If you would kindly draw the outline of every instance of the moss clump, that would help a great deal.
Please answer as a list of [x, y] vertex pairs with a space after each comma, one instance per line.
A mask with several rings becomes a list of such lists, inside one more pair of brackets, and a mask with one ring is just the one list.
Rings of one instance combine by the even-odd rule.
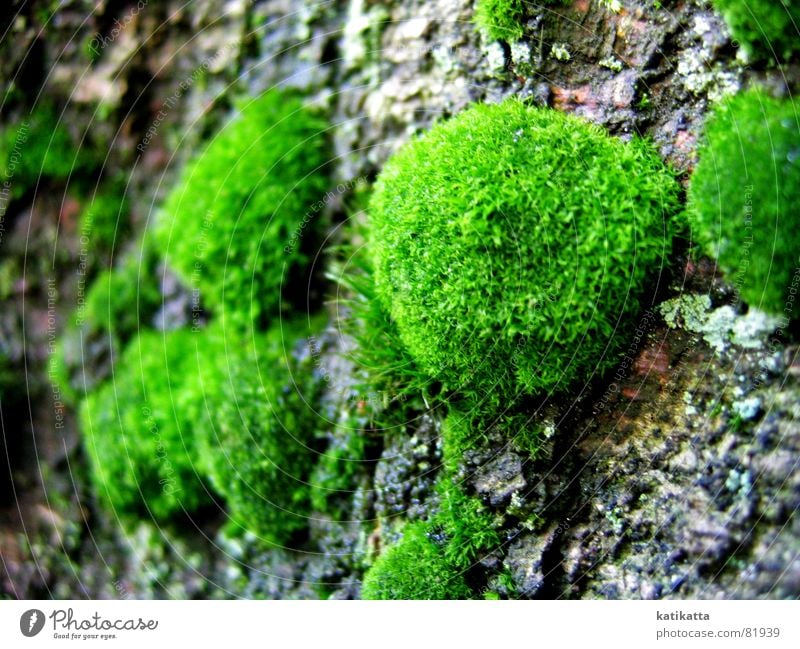
[[[728, 274], [746, 302], [778, 316], [784, 313], [796, 266], [796, 256], [800, 243], [800, 220], [797, 209], [800, 204], [800, 124], [794, 102], [774, 99], [757, 88], [742, 93], [718, 105], [707, 120], [704, 139], [699, 151], [699, 161], [692, 178], [689, 194], [689, 206], [697, 240], [706, 252], [719, 260], [720, 267]], [[798, 317], [789, 310], [786, 317]]]
[[371, 600], [401, 600], [422, 599], [441, 600], [470, 598], [472, 592], [465, 582], [463, 575], [454, 572], [446, 560], [442, 549], [432, 538], [429, 525], [421, 522], [409, 523], [404, 529], [402, 540], [390, 548], [376, 561], [365, 577], [362, 588], [361, 598]]
[[523, 0], [478, 0], [475, 12], [475, 21], [488, 37], [494, 40], [502, 40], [514, 42], [520, 39], [524, 32], [523, 27], [521, 23], [524, 17], [525, 9]]
[[249, 340], [212, 328], [204, 337], [203, 347], [219, 350], [216, 355], [204, 354], [199, 372], [198, 393], [190, 396], [189, 401], [201, 405], [197, 417], [204, 422], [198, 436], [200, 465], [214, 487], [226, 500], [232, 526], [256, 533], [264, 541], [278, 544], [286, 542], [294, 532], [307, 527], [310, 510], [309, 477], [317, 455], [313, 445], [320, 418], [315, 411], [317, 384], [313, 376], [313, 358], [307, 355], [300, 361], [302, 348], [308, 346], [303, 337], [310, 331], [297, 325], [280, 327]]
[[500, 540], [490, 515], [477, 499], [467, 496], [447, 478], [439, 482], [440, 509], [430, 521], [411, 523], [404, 528], [402, 539], [379, 558], [365, 576], [362, 591], [362, 599], [465, 599], [473, 597], [476, 591], [468, 582], [469, 572], [482, 555], [497, 547]]
[[475, 21], [479, 28], [492, 40], [502, 40], [513, 43], [519, 40], [524, 34], [523, 22], [526, 17], [534, 9], [539, 9], [548, 5], [562, 4], [564, 0], [540, 0], [533, 2], [526, 0], [477, 0], [475, 12]]
[[499, 105], [477, 105], [410, 143], [388, 161], [376, 184], [370, 207], [370, 249], [374, 258], [377, 295], [396, 324], [401, 339], [421, 369], [474, 402], [499, 407], [520, 395], [556, 390], [612, 366], [625, 337], [622, 333], [671, 250], [671, 230], [668, 218], [677, 205], [677, 183], [648, 145], [638, 139], [626, 144], [578, 118], [509, 100]]
[[205, 501], [205, 490], [196, 472], [195, 440], [198, 433], [192, 410], [183, 406], [182, 398], [187, 384], [196, 374], [198, 354], [213, 353], [204, 345], [198, 348], [197, 337], [185, 330], [167, 333], [147, 331], [135, 338], [125, 350], [116, 366], [113, 378], [88, 396], [80, 406], [79, 417], [96, 493], [110, 508], [123, 514], [150, 515], [158, 519], [165, 519], [182, 509], [191, 511]]
[[470, 570], [483, 555], [495, 549], [500, 543], [500, 538], [491, 515], [478, 499], [464, 493], [460, 486], [447, 477], [443, 477], [440, 481], [438, 488], [440, 499], [439, 511], [433, 521], [434, 529], [438, 528], [445, 538], [444, 551], [445, 558], [456, 571], [463, 572]]
[[147, 238], [140, 246], [136, 246], [125, 255], [117, 267], [102, 272], [97, 276], [88, 289], [83, 307], [76, 312], [76, 323], [84, 327], [87, 332], [107, 332], [115, 342], [125, 343], [142, 328], [150, 327], [154, 315], [163, 302], [159, 286], [158, 259], [150, 242]]
[[798, 26], [800, 26], [800, 5], [794, 0], [712, 0], [714, 6], [724, 17], [734, 38], [740, 42], [749, 58], [764, 58], [781, 62], [786, 61], [800, 49], [798, 42]]
[[319, 225], [320, 215], [313, 212], [313, 206], [322, 199], [326, 185], [324, 166], [327, 159], [323, 120], [304, 108], [300, 99], [275, 91], [271, 91], [242, 107], [240, 116], [224, 128], [186, 169], [180, 182], [166, 200], [157, 230], [159, 244], [166, 260], [190, 287], [198, 290], [205, 305], [219, 313], [227, 309], [226, 317], [248, 322], [262, 316], [269, 320], [281, 303], [282, 285], [297, 282], [306, 264], [304, 253]]
[[183, 509], [190, 511], [209, 501], [206, 497], [205, 479], [225, 499], [233, 528], [249, 530], [270, 543], [284, 543], [292, 533], [306, 526], [310, 499], [308, 479], [316, 457], [313, 447], [317, 422], [314, 408], [316, 384], [311, 366], [294, 358], [298, 327], [275, 329], [252, 338], [214, 326], [198, 331], [142, 332], [129, 344], [116, 365], [113, 378], [87, 396], [80, 408], [80, 420], [97, 492], [111, 508], [126, 514], [141, 515], [146, 513], [163, 520]]

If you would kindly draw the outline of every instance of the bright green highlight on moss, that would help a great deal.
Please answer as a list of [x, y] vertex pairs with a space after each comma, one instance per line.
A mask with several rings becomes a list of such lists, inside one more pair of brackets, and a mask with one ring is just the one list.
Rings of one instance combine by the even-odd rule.
[[468, 599], [472, 594], [462, 575], [452, 569], [445, 559], [443, 550], [431, 537], [430, 525], [420, 522], [409, 523], [404, 529], [402, 540], [390, 548], [377, 560], [364, 579], [361, 595], [362, 599], [373, 600], [379, 599], [394, 600], [428, 599], [433, 600]]
[[797, 319], [797, 310], [784, 313], [800, 248], [800, 123], [797, 110], [792, 101], [772, 98], [759, 89], [752, 89], [720, 103], [707, 120], [704, 140], [699, 151], [699, 161], [692, 178], [689, 194], [689, 211], [693, 221], [695, 237], [706, 252], [717, 259], [746, 302], [773, 314]]
[[210, 353], [207, 349], [198, 350], [196, 337], [189, 331], [161, 332], [147, 331], [136, 337], [123, 353], [116, 366], [113, 378], [88, 396], [80, 406], [80, 422], [96, 492], [111, 509], [121, 514], [151, 515], [158, 519], [164, 519], [184, 508], [189, 512], [205, 501], [205, 492], [196, 470], [195, 439], [198, 433], [192, 411], [180, 406], [187, 380], [197, 375], [197, 353]]
[[502, 407], [519, 395], [554, 391], [612, 366], [625, 339], [624, 332], [671, 250], [670, 216], [677, 206], [677, 183], [648, 144], [638, 139], [626, 144], [578, 118], [509, 100], [499, 105], [477, 105], [408, 144], [388, 161], [376, 184], [370, 207], [370, 249], [375, 261], [377, 294], [396, 324], [401, 339], [421, 368], [473, 402]]
[[524, 32], [521, 22], [524, 16], [524, 0], [478, 0], [475, 12], [475, 21], [492, 40], [502, 40], [514, 42], [520, 39]]
[[220, 351], [217, 355], [204, 354], [201, 361], [199, 394], [195, 400], [200, 406], [197, 419], [203, 422], [198, 433], [200, 466], [217, 492], [225, 498], [232, 526], [253, 532], [269, 543], [285, 543], [294, 531], [307, 527], [310, 510], [309, 476], [318, 455], [314, 447], [316, 429], [321, 424], [315, 408], [319, 386], [313, 376], [313, 359], [308, 353], [308, 327], [297, 324], [284, 325], [249, 339], [225, 334], [213, 326], [204, 337], [203, 346]]
[[739, 41], [744, 50], [750, 58], [776, 59], [780, 62], [786, 61], [800, 49], [799, 33], [800, 25], [800, 4], [795, 0], [712, 0], [713, 5], [724, 17], [734, 38]]
[[496, 548], [500, 541], [499, 534], [494, 528], [491, 517], [478, 500], [463, 493], [458, 486], [445, 477], [438, 483], [441, 502], [439, 511], [430, 521], [409, 523], [403, 530], [403, 538], [379, 557], [365, 576], [362, 589], [362, 599], [466, 599], [476, 596], [467, 579], [470, 569], [482, 554]]
[[512, 43], [518, 41], [524, 34], [523, 22], [527, 15], [548, 5], [563, 4], [563, 0], [477, 0], [475, 11], [475, 21], [479, 28], [492, 40], [502, 40]]
[[206, 502], [205, 479], [225, 500], [232, 527], [251, 531], [270, 543], [284, 543], [294, 531], [307, 527], [310, 497], [308, 479], [317, 456], [313, 447], [318, 418], [314, 410], [317, 386], [308, 355], [300, 362], [297, 346], [306, 344], [298, 333], [307, 331], [297, 325], [286, 325], [252, 337], [229, 331], [224, 333], [217, 325], [197, 331], [143, 332], [133, 340], [115, 366], [114, 378], [89, 395], [81, 406], [80, 417], [96, 490], [112, 509], [125, 514], [149, 514], [162, 521], [183, 508], [189, 511]]
[[[324, 121], [307, 110], [299, 98], [276, 91], [271, 91], [242, 107], [240, 116], [224, 128], [186, 169], [180, 182], [166, 200], [157, 230], [157, 236], [164, 257], [191, 289], [198, 288], [204, 305], [228, 318], [248, 322], [261, 317], [264, 321], [272, 318], [281, 304], [282, 285], [300, 281], [307, 261], [303, 252], [310, 245], [319, 226], [319, 214], [304, 224], [304, 217], [323, 197], [327, 182], [324, 167], [327, 159]], [[303, 230], [297, 244], [289, 245], [302, 226]]]
[[119, 266], [100, 273], [90, 286], [86, 295], [84, 308], [76, 313], [76, 320], [91, 330], [107, 332], [117, 341], [125, 343], [142, 328], [150, 328], [155, 311], [161, 306], [162, 298], [159, 286], [158, 261], [152, 246], [147, 238], [142, 244], [136, 246], [124, 256]]
[[[129, 254], [120, 266], [101, 273], [90, 287], [51, 365], [52, 376], [76, 397], [84, 390], [80, 365], [84, 348], [99, 336], [108, 337], [115, 376], [98, 387], [90, 385], [80, 413], [95, 489], [108, 506], [127, 515], [151, 515], [161, 520], [211, 501], [205, 491], [205, 481], [224, 498], [232, 528], [249, 530], [270, 543], [285, 543], [294, 532], [307, 526], [311, 500], [309, 479], [317, 457], [317, 382], [312, 357], [296, 353], [300, 335], [310, 333], [308, 327], [280, 324], [284, 288], [304, 290], [305, 251], [313, 245], [320, 217], [310, 209], [324, 198], [326, 151], [323, 120], [305, 109], [297, 96], [272, 91], [242, 107], [240, 116], [227, 126], [187, 168], [166, 202], [153, 237], [146, 236], [141, 257]], [[161, 298], [153, 239], [160, 252], [215, 316], [210, 327], [164, 333], [151, 329]], [[118, 196], [99, 192], [87, 208], [82, 225], [92, 243], [113, 244], [117, 217], [127, 209]]]

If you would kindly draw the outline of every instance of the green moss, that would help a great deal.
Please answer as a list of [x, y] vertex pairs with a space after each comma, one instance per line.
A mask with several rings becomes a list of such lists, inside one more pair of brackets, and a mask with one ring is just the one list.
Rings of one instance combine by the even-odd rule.
[[56, 386], [64, 403], [73, 407], [78, 404], [83, 393], [83, 388], [73, 375], [76, 359], [71, 358], [65, 336], [61, 336], [48, 359], [47, 375], [51, 385]]
[[501, 412], [487, 412], [478, 407], [471, 408], [465, 403], [456, 403], [451, 405], [448, 414], [442, 424], [442, 452], [443, 466], [450, 475], [456, 475], [459, 469], [463, 465], [464, 455], [467, 451], [478, 449], [486, 446], [493, 434], [496, 439], [508, 440], [515, 449], [531, 459], [535, 459], [540, 451], [542, 440], [549, 434], [543, 424], [534, 422], [530, 412], [516, 412], [512, 410]]
[[59, 112], [52, 104], [42, 104], [18, 123], [4, 129], [0, 135], [0, 175], [10, 183], [10, 199], [19, 199], [37, 187], [40, 180], [64, 182], [71, 177], [79, 178], [97, 167], [97, 162], [88, 150], [78, 150], [62, 122]]
[[[800, 243], [800, 232], [797, 208], [800, 203], [800, 130], [797, 111], [792, 101], [777, 100], [756, 89], [744, 92], [718, 105], [707, 120], [704, 139], [699, 151], [699, 161], [692, 178], [689, 194], [689, 211], [694, 227], [694, 235], [704, 250], [716, 258], [745, 301], [770, 313], [780, 315], [784, 313], [796, 266], [796, 256]], [[786, 317], [797, 317], [790, 307]]]
[[798, 42], [798, 25], [800, 25], [800, 5], [794, 0], [712, 0], [713, 5], [724, 17], [730, 29], [734, 39], [738, 40], [749, 58], [755, 58], [781, 61], [786, 61], [800, 49]]
[[151, 516], [162, 520], [182, 510], [192, 511], [205, 501], [205, 490], [196, 472], [196, 420], [181, 401], [187, 381], [196, 375], [198, 354], [212, 353], [205, 345], [198, 348], [197, 338], [187, 331], [165, 333], [148, 331], [135, 338], [122, 354], [115, 367], [113, 378], [87, 397], [80, 406], [79, 419], [96, 493], [109, 507], [118, 513]]
[[158, 258], [148, 238], [141, 245], [137, 245], [124, 256], [119, 266], [99, 274], [88, 289], [83, 310], [79, 309], [76, 313], [76, 321], [82, 322], [89, 331], [109, 332], [114, 339], [122, 343], [126, 342], [142, 328], [150, 327], [154, 315], [162, 303], [158, 270]]
[[350, 236], [357, 242], [337, 249], [338, 257], [332, 264], [328, 276], [343, 289], [338, 308], [340, 329], [356, 343], [348, 356], [357, 368], [354, 388], [366, 404], [372, 423], [379, 428], [389, 428], [407, 421], [410, 412], [430, 409], [436, 405], [439, 389], [434, 379], [419, 367], [402, 342], [397, 327], [377, 295], [373, 266], [363, 244], [363, 231], [357, 226]]
[[304, 251], [310, 250], [322, 216], [313, 206], [323, 200], [326, 187], [325, 164], [328, 158], [324, 136], [325, 122], [304, 108], [300, 99], [277, 91], [271, 91], [242, 107], [240, 116], [226, 126], [185, 170], [181, 181], [166, 200], [157, 230], [159, 244], [166, 260], [192, 289], [198, 288], [203, 304], [220, 314], [224, 309], [226, 318], [247, 322], [259, 318], [266, 321], [274, 316], [281, 302], [282, 290], [300, 284], [305, 289], [302, 277], [307, 261]]
[[472, 594], [462, 575], [452, 569], [446, 559], [442, 547], [432, 540], [429, 525], [421, 522], [407, 524], [403, 531], [403, 538], [379, 557], [364, 578], [361, 594], [362, 599], [375, 600], [399, 600], [428, 599], [432, 600], [469, 599]]
[[442, 460], [444, 469], [453, 476], [458, 472], [466, 447], [472, 447], [468, 423], [462, 414], [451, 411], [441, 424], [442, 441]]
[[115, 366], [114, 378], [89, 394], [80, 409], [80, 420], [97, 493], [111, 508], [127, 514], [142, 515], [148, 511], [157, 519], [165, 519], [182, 509], [190, 511], [207, 501], [204, 480], [225, 500], [231, 528], [250, 531], [270, 543], [284, 543], [292, 533], [307, 526], [310, 501], [308, 479], [317, 456], [313, 444], [318, 419], [314, 409], [317, 386], [310, 357], [303, 361], [294, 359], [300, 326], [289, 326], [251, 337], [215, 326], [197, 331], [181, 330], [165, 333], [145, 330], [130, 343]]
[[364, 432], [354, 420], [352, 429], [340, 429], [336, 431], [335, 438], [337, 443], [333, 443], [321, 454], [311, 477], [311, 501], [314, 512], [331, 516], [338, 521], [345, 516], [350, 502], [350, 497], [362, 472], [366, 455], [366, 440]]
[[[0, 261], [0, 300], [7, 300], [13, 295], [19, 279], [22, 275], [21, 261], [18, 257], [9, 255], [8, 257]], [[0, 224], [2, 224], [2, 219], [0, 216]]]
[[200, 405], [196, 418], [204, 422], [198, 434], [200, 466], [216, 490], [225, 498], [232, 527], [252, 532], [268, 543], [285, 543], [294, 532], [307, 527], [310, 513], [310, 474], [317, 457], [315, 434], [322, 422], [315, 409], [319, 385], [313, 374], [313, 357], [305, 353], [304, 360], [298, 360], [309, 346], [303, 337], [312, 332], [307, 326], [286, 325], [252, 337], [244, 338], [215, 327], [203, 335], [203, 347], [218, 350], [217, 354], [204, 354], [199, 371], [198, 393], [185, 396], [188, 402]]
[[403, 538], [379, 557], [364, 578], [362, 593], [363, 599], [465, 599], [475, 597], [477, 590], [467, 583], [469, 572], [484, 554], [496, 548], [500, 543], [500, 538], [491, 516], [477, 499], [467, 495], [447, 477], [443, 477], [438, 484], [440, 508], [430, 521], [412, 523], [403, 528]]
[[460, 486], [447, 477], [443, 477], [439, 483], [438, 489], [440, 496], [440, 509], [433, 522], [440, 527], [446, 539], [444, 550], [445, 557], [454, 568], [461, 572], [468, 571], [486, 553], [496, 548], [500, 543], [500, 538], [495, 526], [493, 518], [477, 498], [465, 494]]
[[491, 40], [503, 40], [511, 42], [517, 41], [522, 37], [524, 30], [521, 23], [525, 14], [525, 3], [521, 0], [478, 0], [475, 12], [475, 21]]
[[89, 198], [84, 207], [79, 218], [79, 230], [82, 237], [81, 241], [87, 245], [90, 251], [98, 258], [108, 258], [115, 249], [119, 249], [120, 245], [130, 230], [129, 203], [125, 194], [125, 187], [118, 182], [112, 182], [102, 186]]
[[520, 395], [559, 390], [614, 365], [633, 315], [671, 250], [671, 226], [668, 219], [677, 204], [677, 183], [648, 145], [638, 139], [626, 144], [578, 118], [511, 100], [499, 105], [475, 106], [410, 143], [388, 161], [376, 184], [370, 207], [370, 250], [374, 257], [376, 293], [397, 327], [401, 339], [420, 368], [480, 407], [504, 408]]
[[523, 20], [535, 11], [540, 11], [546, 6], [562, 4], [564, 0], [539, 0], [535, 1], [525, 0], [477, 0], [474, 19], [479, 28], [492, 40], [502, 40], [512, 43], [518, 41], [524, 34]]

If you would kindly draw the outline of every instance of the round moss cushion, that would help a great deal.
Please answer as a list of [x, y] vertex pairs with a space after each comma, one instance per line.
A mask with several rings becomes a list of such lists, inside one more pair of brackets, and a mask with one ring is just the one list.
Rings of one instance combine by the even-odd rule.
[[502, 403], [515, 396], [557, 390], [614, 364], [627, 339], [626, 331], [642, 307], [643, 296], [655, 285], [671, 251], [670, 217], [677, 205], [678, 184], [648, 143], [638, 139], [627, 143], [576, 117], [510, 100], [498, 105], [476, 105], [411, 142], [391, 157], [378, 179], [370, 207], [370, 244], [378, 295], [396, 323], [403, 342], [423, 369], [463, 395]]

